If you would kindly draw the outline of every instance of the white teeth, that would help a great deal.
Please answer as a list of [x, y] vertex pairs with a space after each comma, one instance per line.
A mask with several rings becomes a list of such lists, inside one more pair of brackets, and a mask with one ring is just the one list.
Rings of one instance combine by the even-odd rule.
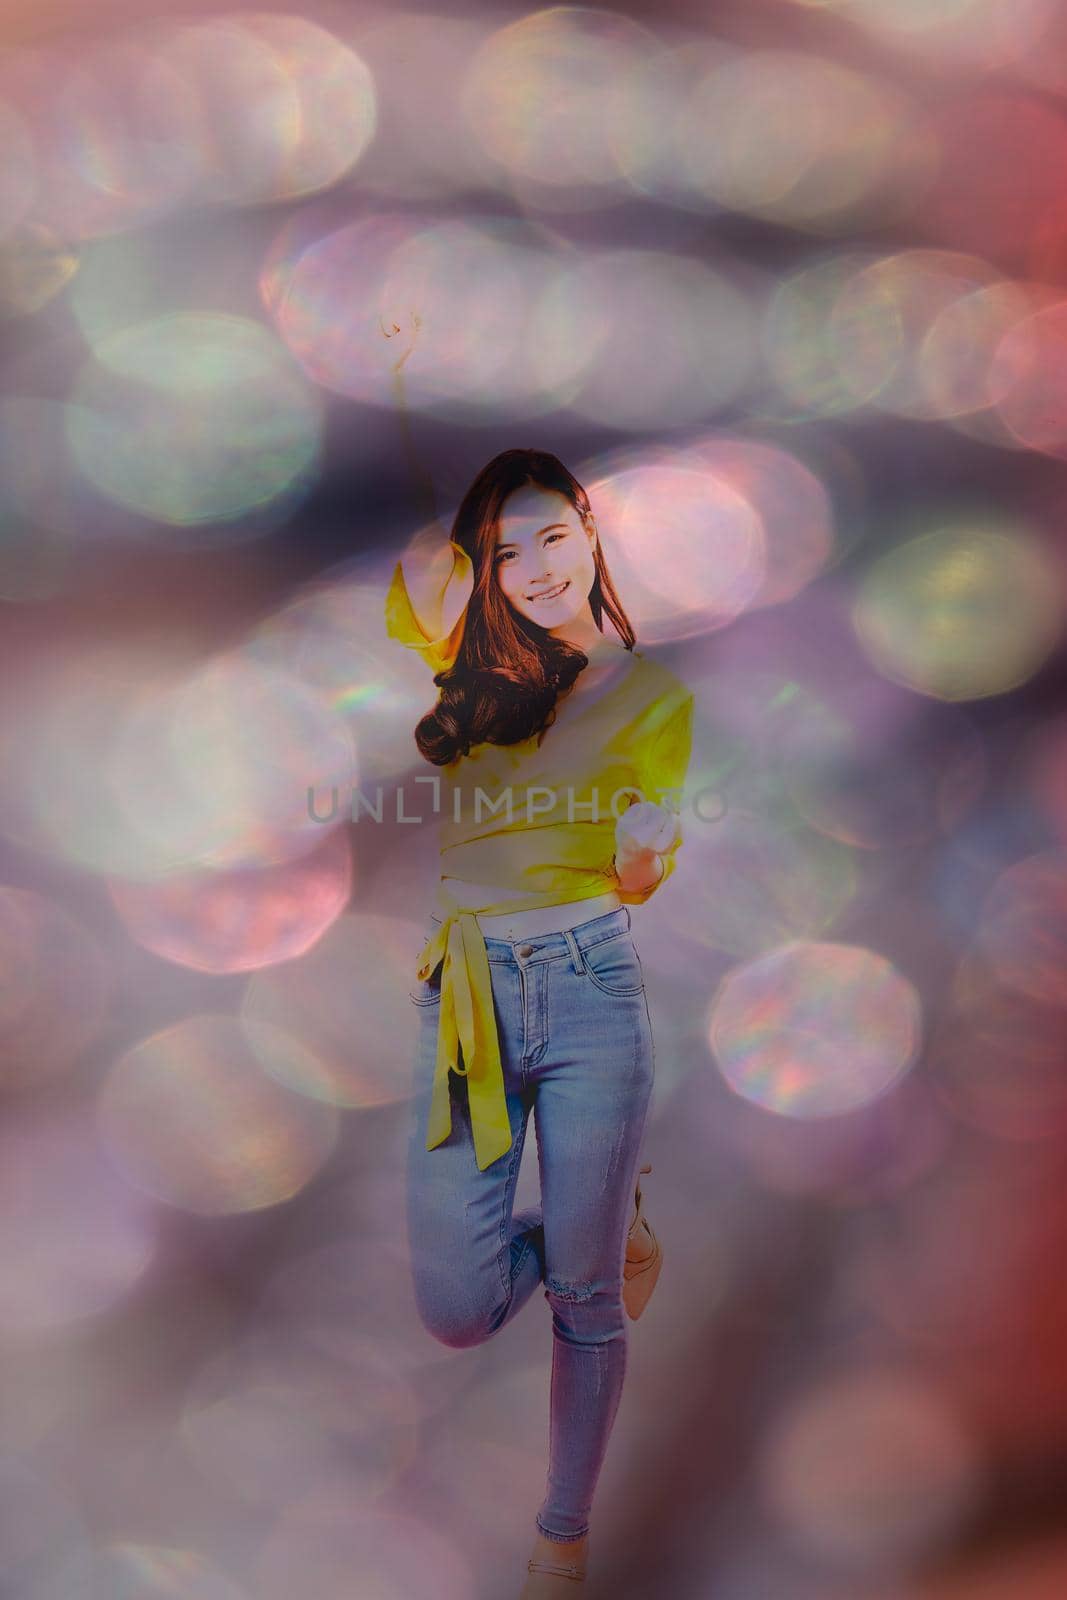
[[569, 580], [565, 580], [562, 584], [553, 589], [530, 597], [533, 600], [545, 600], [553, 598], [564, 590], [569, 582]]

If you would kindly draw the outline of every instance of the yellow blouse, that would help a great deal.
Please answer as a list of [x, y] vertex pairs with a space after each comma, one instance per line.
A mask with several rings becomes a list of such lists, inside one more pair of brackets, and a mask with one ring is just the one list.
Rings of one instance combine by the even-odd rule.
[[[516, 912], [591, 898], [615, 888], [624, 903], [642, 903], [673, 873], [680, 837], [666, 856], [662, 878], [644, 892], [623, 893], [614, 868], [616, 818], [633, 802], [650, 799], [679, 810], [691, 752], [693, 696], [666, 666], [636, 651], [625, 675], [556, 728], [510, 746], [481, 743], [441, 768], [436, 808], [441, 819], [442, 874], [437, 897], [442, 921], [419, 955], [418, 978], [425, 981], [443, 960], [435, 1074], [426, 1148], [431, 1151], [452, 1132], [448, 1072], [466, 1076], [477, 1166], [482, 1170], [512, 1147], [486, 947], [475, 913]], [[453, 571], [420, 599], [421, 625], [398, 561], [384, 603], [388, 635], [421, 654], [434, 675], [454, 663], [460, 647], [473, 577], [471, 558], [452, 540]], [[494, 885], [510, 892], [488, 904], [462, 908], [447, 888], [450, 880]]]

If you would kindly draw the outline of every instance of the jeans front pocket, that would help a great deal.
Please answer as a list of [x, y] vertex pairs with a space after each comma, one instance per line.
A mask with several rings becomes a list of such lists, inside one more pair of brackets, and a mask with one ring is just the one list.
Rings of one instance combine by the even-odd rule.
[[643, 970], [632, 936], [628, 931], [623, 931], [583, 951], [582, 958], [586, 976], [599, 989], [606, 994], [617, 996], [635, 995], [643, 992], [644, 986]]
[[409, 998], [416, 1006], [431, 1006], [441, 1001], [441, 979], [443, 963], [439, 962], [437, 966], [425, 981], [416, 980], [415, 988], [409, 990]]

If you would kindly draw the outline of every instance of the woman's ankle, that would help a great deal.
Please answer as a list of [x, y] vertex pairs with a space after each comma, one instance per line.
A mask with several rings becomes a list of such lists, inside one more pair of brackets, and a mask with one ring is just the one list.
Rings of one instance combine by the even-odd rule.
[[563, 1539], [546, 1534], [539, 1526], [535, 1528], [535, 1538], [536, 1554], [554, 1555], [563, 1563], [573, 1561], [581, 1564], [587, 1554], [589, 1537], [588, 1532], [576, 1538]]

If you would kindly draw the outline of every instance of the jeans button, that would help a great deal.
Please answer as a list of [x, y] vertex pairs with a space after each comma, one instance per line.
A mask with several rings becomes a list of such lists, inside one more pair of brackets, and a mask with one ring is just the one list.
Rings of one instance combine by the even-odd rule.
[[520, 957], [527, 958], [533, 954], [533, 947], [528, 944], [524, 944], [519, 947], [517, 952]]

